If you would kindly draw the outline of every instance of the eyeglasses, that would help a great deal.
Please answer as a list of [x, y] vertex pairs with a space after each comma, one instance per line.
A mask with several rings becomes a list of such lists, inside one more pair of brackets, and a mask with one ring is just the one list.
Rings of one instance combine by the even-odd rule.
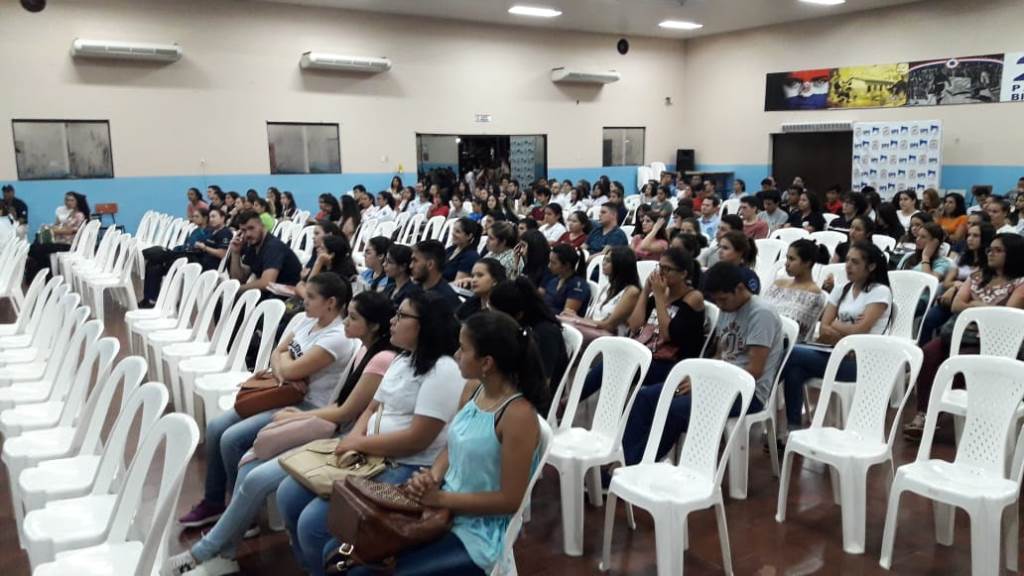
[[401, 311], [397, 311], [395, 315], [396, 321], [400, 321], [407, 318], [420, 320], [420, 316], [409, 314]]
[[667, 266], [659, 264], [659, 265], [658, 269], [663, 272], [679, 272], [680, 270], [679, 268], [672, 266]]

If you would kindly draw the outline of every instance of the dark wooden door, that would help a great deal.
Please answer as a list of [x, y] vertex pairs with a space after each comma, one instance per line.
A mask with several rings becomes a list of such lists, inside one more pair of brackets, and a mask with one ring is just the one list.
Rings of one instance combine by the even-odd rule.
[[822, 195], [826, 189], [838, 183], [844, 192], [850, 189], [852, 172], [852, 131], [842, 132], [821, 132], [772, 134], [772, 173], [777, 180], [779, 187], [784, 189], [790, 185], [796, 176], [802, 177], [806, 187]]

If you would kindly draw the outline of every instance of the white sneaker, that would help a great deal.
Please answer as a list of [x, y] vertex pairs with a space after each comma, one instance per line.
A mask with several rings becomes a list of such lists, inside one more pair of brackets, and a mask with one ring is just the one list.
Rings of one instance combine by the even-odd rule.
[[188, 550], [179, 554], [169, 557], [161, 568], [160, 573], [161, 576], [178, 576], [195, 569], [198, 563]]
[[222, 576], [240, 573], [240, 567], [236, 561], [219, 556], [215, 556], [209, 560], [203, 562], [190, 571], [184, 573], [183, 576]]

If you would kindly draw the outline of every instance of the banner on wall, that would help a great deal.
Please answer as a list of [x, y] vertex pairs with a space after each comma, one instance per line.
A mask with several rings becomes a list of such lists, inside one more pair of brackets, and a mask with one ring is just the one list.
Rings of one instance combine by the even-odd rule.
[[852, 189], [858, 190], [866, 186], [873, 186], [883, 199], [889, 199], [901, 190], [910, 189], [920, 193], [927, 188], [938, 188], [941, 177], [942, 128], [939, 120], [872, 122], [856, 122], [853, 127]]
[[1003, 73], [1000, 94], [1000, 100], [1004, 102], [1024, 102], [1024, 52], [1015, 52], [1013, 53], [1007, 53], [1004, 58]]
[[1024, 102], [1024, 52], [959, 57], [904, 63], [868, 65], [773, 73], [766, 74], [765, 111], [876, 108], [1003, 102]]

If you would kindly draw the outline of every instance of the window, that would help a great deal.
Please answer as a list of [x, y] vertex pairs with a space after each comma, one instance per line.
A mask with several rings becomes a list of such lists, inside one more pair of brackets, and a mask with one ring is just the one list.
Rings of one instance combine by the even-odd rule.
[[604, 127], [603, 132], [603, 166], [638, 166], [644, 164], [645, 127]]
[[337, 124], [312, 124], [267, 122], [269, 148], [270, 168], [271, 174], [300, 174], [341, 173], [339, 128]]
[[23, 180], [97, 178], [113, 178], [113, 169], [109, 125], [107, 121], [49, 120], [12, 120], [18, 179]]

